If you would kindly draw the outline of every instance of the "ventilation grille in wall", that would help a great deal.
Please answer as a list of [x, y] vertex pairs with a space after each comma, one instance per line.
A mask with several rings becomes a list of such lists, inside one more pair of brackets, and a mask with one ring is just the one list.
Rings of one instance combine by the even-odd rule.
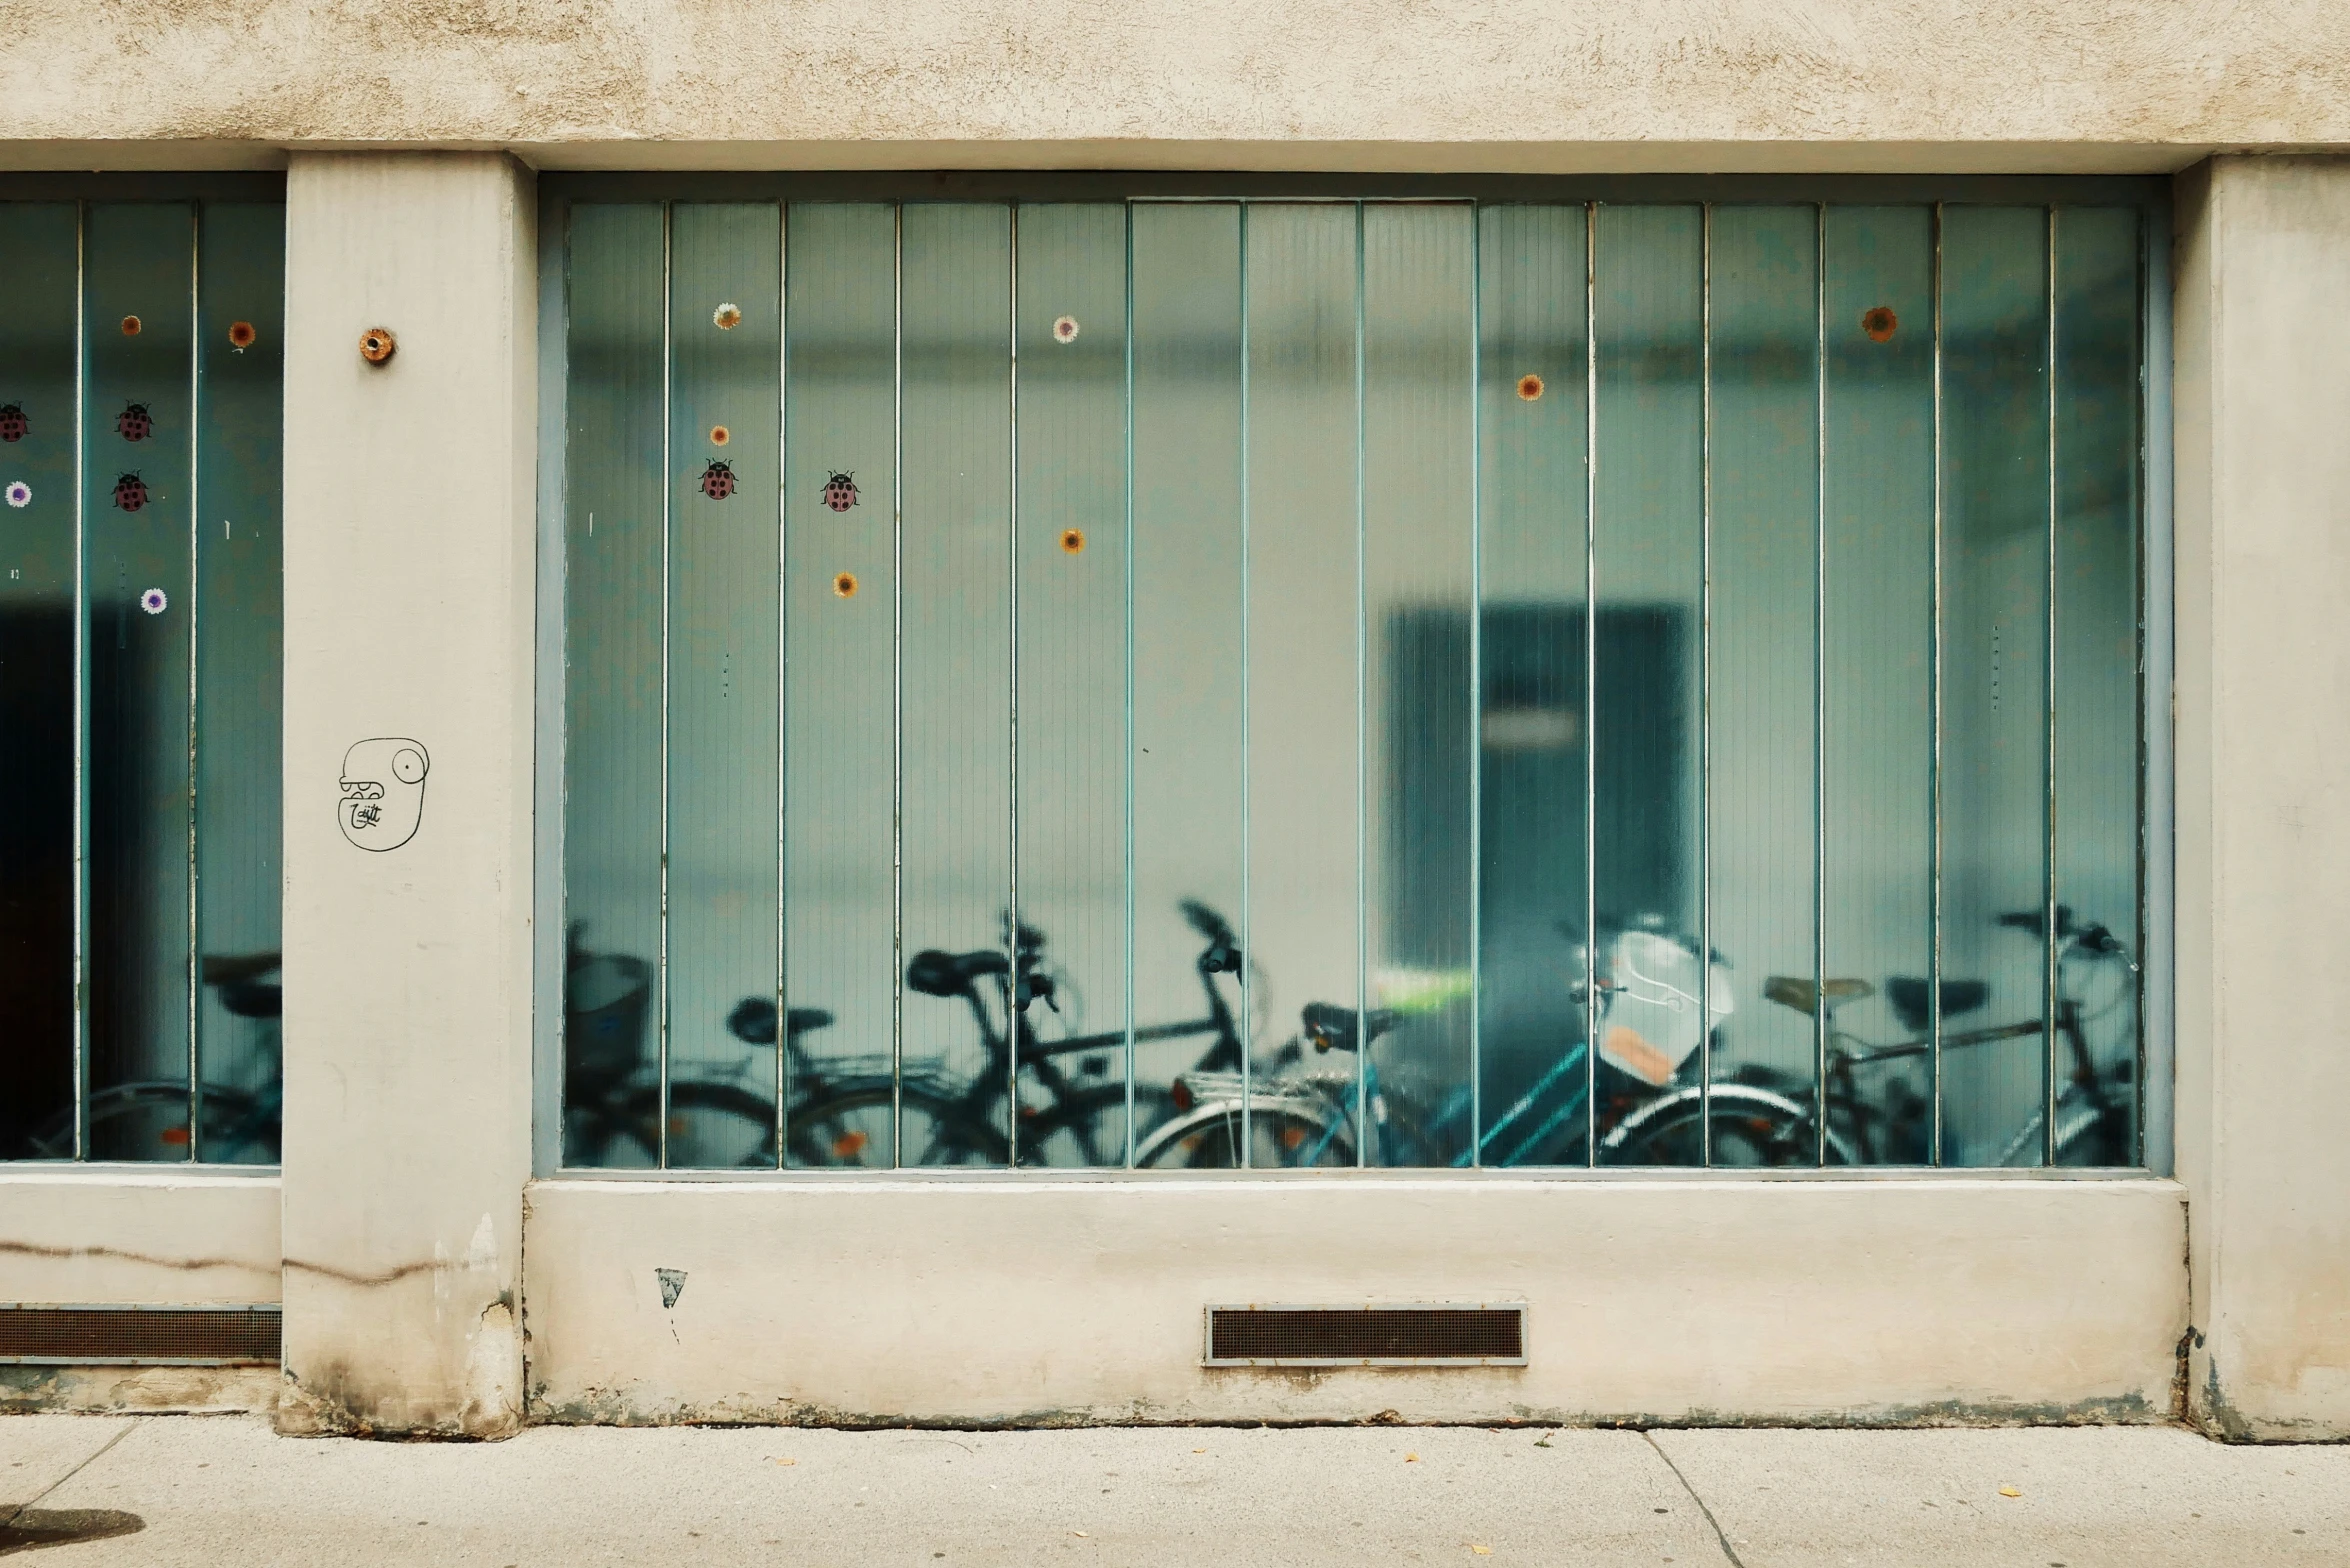
[[1526, 1364], [1523, 1303], [1494, 1304], [1404, 1304], [1361, 1306], [1210, 1305], [1206, 1310], [1204, 1363], [1209, 1366], [1486, 1366]]
[[281, 1316], [278, 1304], [220, 1306], [43, 1305], [0, 1304], [0, 1364], [236, 1365], [277, 1363], [280, 1359]]

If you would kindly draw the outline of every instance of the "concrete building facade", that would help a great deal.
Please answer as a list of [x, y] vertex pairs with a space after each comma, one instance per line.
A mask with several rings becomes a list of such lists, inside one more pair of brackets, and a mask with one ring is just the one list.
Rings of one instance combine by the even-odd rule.
[[[2349, 526], [2350, 17], [2274, 0], [2222, 16], [2158, 6], [1895, 11], [1861, 7], [1451, 8], [728, 7], [134, 6], [96, 21], [58, 6], [23, 11], [0, 67], [0, 203], [283, 199], [282, 1160], [273, 1166], [51, 1158], [0, 1163], [0, 1301], [24, 1308], [280, 1306], [280, 1365], [125, 1365], [51, 1354], [5, 1368], [5, 1399], [38, 1408], [273, 1408], [285, 1430], [499, 1437], [530, 1421], [945, 1423], [1364, 1420], [1621, 1422], [2189, 1421], [2230, 1440], [2350, 1437], [2350, 1150], [2337, 1131], [2350, 1070], [2329, 1046], [2350, 832], [2333, 818]], [[588, 202], [789, 205], [1214, 196], [1600, 203], [2086, 204], [2147, 214], [2139, 350], [2141, 579], [2137, 1132], [2130, 1157], [2078, 1172], [1932, 1159], [1818, 1170], [1389, 1167], [1330, 1173], [1049, 1169], [697, 1171], [584, 1168], [562, 1142], [568, 974], [565, 566], [580, 267], [556, 230]], [[1478, 1366], [1208, 1366], [1203, 1309], [1231, 1304], [1523, 1303], [1523, 1356]], [[328, 821], [369, 738], [415, 738], [425, 831], [384, 855]], [[763, 1022], [780, 1073], [790, 1030], [780, 989]], [[1355, 778], [1378, 777], [1358, 684]], [[748, 425], [727, 437], [729, 474], [755, 472]], [[867, 463], [868, 508], [902, 504]]]

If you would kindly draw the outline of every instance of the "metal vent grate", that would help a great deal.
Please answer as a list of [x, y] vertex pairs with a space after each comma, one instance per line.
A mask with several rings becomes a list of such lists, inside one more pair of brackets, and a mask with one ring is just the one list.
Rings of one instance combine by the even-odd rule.
[[281, 1316], [278, 1304], [220, 1306], [47, 1305], [0, 1303], [0, 1364], [236, 1365], [277, 1363], [280, 1359]]
[[1213, 1366], [1485, 1366], [1526, 1364], [1523, 1303], [1493, 1304], [1409, 1304], [1362, 1306], [1211, 1306], [1206, 1309], [1204, 1364]]

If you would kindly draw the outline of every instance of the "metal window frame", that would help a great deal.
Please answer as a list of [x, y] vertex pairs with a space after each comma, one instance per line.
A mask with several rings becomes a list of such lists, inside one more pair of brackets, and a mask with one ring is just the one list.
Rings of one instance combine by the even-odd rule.
[[[1345, 175], [1328, 173], [1119, 172], [1119, 171], [776, 171], [720, 174], [719, 172], [545, 172], [540, 178], [540, 589], [536, 849], [541, 918], [534, 1008], [534, 1164], [539, 1175], [582, 1179], [764, 1180], [780, 1173], [794, 1180], [869, 1180], [886, 1176], [945, 1182], [1035, 1179], [1102, 1181], [1158, 1178], [1132, 1169], [1132, 1006], [1126, 1007], [1128, 1104], [1125, 1169], [1021, 1171], [1016, 1160], [1004, 1169], [930, 1170], [905, 1166], [886, 1172], [795, 1170], [730, 1172], [583, 1169], [561, 1165], [564, 533], [563, 409], [567, 398], [563, 261], [569, 207], [574, 202], [845, 201], [897, 204], [1003, 202], [1013, 208], [1043, 202], [1123, 203], [1127, 206], [1127, 380], [1131, 391], [1132, 207], [1146, 203], [1238, 203], [1243, 219], [1240, 239], [1245, 288], [1247, 210], [1251, 204], [1298, 201], [1351, 205], [1357, 210], [1356, 312], [1362, 314], [1362, 210], [1380, 202], [1585, 205], [1585, 454], [1587, 492], [1595, 485], [1596, 337], [1593, 335], [1595, 230], [1598, 205], [1701, 205], [1708, 257], [1704, 312], [1708, 365], [1711, 349], [1710, 237], [1712, 208], [1756, 204], [1810, 205], [1819, 209], [1822, 224], [1828, 206], [1866, 203], [1928, 206], [1934, 210], [1933, 486], [1935, 573], [1942, 568], [1941, 213], [1947, 205], [2038, 205], [2048, 212], [2051, 241], [2062, 206], [2132, 207], [2140, 215], [2140, 967], [2138, 1009], [2139, 1166], [2111, 1168], [2039, 1167], [2004, 1169], [1942, 1166], [1939, 987], [1941, 812], [1939, 755], [1942, 735], [1938, 607], [1931, 702], [1936, 716], [1933, 821], [1934, 935], [1929, 984], [1932, 1166], [1740, 1170], [1741, 1180], [1885, 1180], [1945, 1176], [1967, 1179], [2060, 1178], [2068, 1181], [2169, 1174], [2174, 1161], [2174, 786], [2171, 695], [2175, 652], [2172, 614], [2175, 576], [2172, 526], [2170, 369], [2171, 295], [2168, 257], [2171, 200], [2169, 179], [2158, 176], [1963, 175]], [[1702, 1163], [1691, 1168], [1611, 1167], [1596, 1160], [1596, 1106], [1586, 1090], [1585, 1113], [1590, 1164], [1564, 1167], [1487, 1167], [1473, 1158], [1469, 1169], [1390, 1171], [1368, 1166], [1360, 1174], [1477, 1179], [1481, 1174], [1505, 1175], [1513, 1179], [1684, 1179], [1712, 1174], [1710, 1136]], [[1711, 440], [1704, 442], [1701, 594], [1711, 603]], [[1205, 1173], [1205, 1179], [1332, 1180], [1350, 1172], [1245, 1170]], [[1473, 265], [1472, 362], [1482, 368], [1482, 267]], [[1472, 579], [1480, 578], [1483, 496], [1472, 498]], [[1127, 401], [1125, 503], [1129, 535], [1132, 521], [1132, 398]], [[1586, 918], [1586, 1010], [1595, 1010], [1597, 959]], [[1701, 869], [1700, 924], [1711, 952], [1711, 873]], [[1710, 717], [1711, 631], [1701, 649], [1701, 704]], [[1586, 752], [1584, 831], [1588, 865], [1592, 820], [1590, 759]], [[1131, 780], [1126, 785], [1124, 854], [1132, 872]], [[1590, 645], [1595, 629], [1587, 612], [1585, 634], [1585, 685], [1595, 678]], [[1586, 555], [1594, 548], [1597, 520], [1587, 493]], [[1131, 634], [1125, 654], [1129, 726], [1132, 724]], [[1133, 587], [1130, 549], [1125, 583], [1130, 632]], [[1705, 427], [1712, 429], [1710, 369], [1705, 379]], [[893, 1021], [893, 1059], [902, 1051], [902, 1018]], [[1585, 601], [1597, 596], [1590, 560], [1586, 559]], [[1013, 275], [1014, 352], [1017, 351], [1017, 261]], [[1241, 505], [1247, 506], [1245, 408]], [[893, 373], [902, 384], [902, 320]], [[1131, 1002], [1132, 952], [1127, 955], [1125, 987]], [[1824, 595], [1814, 605], [1815, 619], [1825, 619]], [[2049, 395], [2054, 399], [2055, 365], [2048, 366]], [[1595, 894], [1586, 875], [1586, 915]], [[1356, 323], [1359, 381], [1362, 323]], [[1241, 933], [1245, 944], [1247, 914], [1244, 890]], [[2049, 255], [2049, 287], [2054, 288], [2054, 254]], [[1824, 386], [1825, 353], [1815, 368]], [[1246, 375], [1244, 296], [1242, 374]], [[1815, 778], [1814, 815], [1823, 781]], [[1824, 254], [1817, 283], [1826, 286]], [[1132, 942], [1132, 911], [1128, 909], [1128, 947]], [[1817, 432], [1825, 462], [1825, 428]], [[1471, 221], [1473, 255], [1479, 225]], [[2044, 1044], [2043, 1059], [2051, 1059], [2053, 1044]], [[1017, 626], [1010, 658], [1017, 660]], [[902, 276], [893, 278], [893, 290], [902, 290]], [[1248, 1102], [1243, 1102], [1244, 1148]], [[1587, 1074], [1596, 1075], [1596, 1063], [1587, 1061]], [[1358, 880], [1366, 873], [1358, 852]], [[892, 1002], [902, 1011], [902, 993]], [[1186, 1179], [1203, 1179], [1203, 1172]]]

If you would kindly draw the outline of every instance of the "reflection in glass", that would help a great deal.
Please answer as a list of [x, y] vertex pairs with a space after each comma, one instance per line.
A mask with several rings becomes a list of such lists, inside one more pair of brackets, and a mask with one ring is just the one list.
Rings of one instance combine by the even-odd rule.
[[71, 203], [0, 203], [0, 277], [8, 278], [9, 308], [0, 311], [0, 417], [9, 420], [0, 481], [16, 487], [0, 511], [0, 724], [0, 901], [0, 1008], [10, 1023], [0, 1040], [0, 1159], [74, 1155], [75, 963], [75, 421], [77, 208]]
[[2045, 1018], [2046, 949], [2037, 930], [2047, 891], [2047, 692], [2050, 543], [2047, 218], [2044, 208], [1946, 207], [1942, 229], [1943, 431], [1944, 494], [1941, 617], [1941, 911], [1943, 1159], [1953, 1165], [2043, 1164], [2040, 1112], [2049, 1050], [2042, 1028], [1973, 1042], [1967, 1035]]

